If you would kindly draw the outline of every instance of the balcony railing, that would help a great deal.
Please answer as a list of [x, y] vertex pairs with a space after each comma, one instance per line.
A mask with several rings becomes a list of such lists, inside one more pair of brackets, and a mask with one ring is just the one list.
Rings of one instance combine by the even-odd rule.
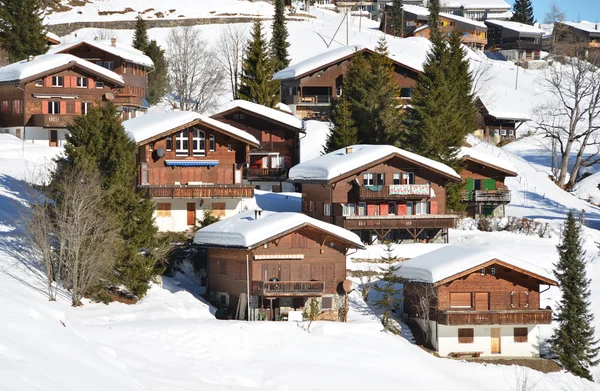
[[113, 102], [117, 105], [141, 106], [142, 104], [142, 98], [138, 96], [130, 95], [131, 94], [122, 95], [118, 94], [120, 95], [116, 95]]
[[244, 178], [250, 180], [276, 180], [278, 181], [287, 179], [288, 169], [286, 168], [244, 168]]
[[395, 199], [418, 198], [429, 198], [431, 193], [430, 185], [426, 184], [402, 184], [398, 185], [372, 186], [360, 186], [360, 199], [376, 199], [380, 200]]
[[73, 120], [76, 115], [70, 114], [34, 114], [31, 116], [30, 123], [31, 126], [46, 127], [53, 127], [58, 128], [65, 127], [71, 124]]
[[319, 295], [324, 293], [325, 289], [325, 281], [264, 281], [259, 283], [259, 294], [266, 296], [288, 295]]
[[434, 228], [454, 228], [458, 215], [424, 215], [402, 216], [388, 215], [386, 216], [350, 216], [342, 217], [342, 224], [345, 229], [352, 230], [383, 229]]
[[180, 185], [164, 186], [141, 185], [137, 187], [141, 190], [147, 190], [152, 197], [159, 198], [252, 198], [254, 195], [254, 187], [241, 185], [209, 185], [187, 186]]
[[521, 310], [507, 310], [485, 311], [443, 311], [438, 314], [438, 323], [451, 326], [466, 325], [508, 325], [531, 324], [550, 324], [552, 320], [552, 311], [544, 309], [536, 310], [530, 310], [525, 309]]
[[463, 192], [463, 201], [474, 202], [504, 203], [508, 203], [511, 199], [511, 195], [510, 190], [476, 190], [472, 191], [467, 191]]

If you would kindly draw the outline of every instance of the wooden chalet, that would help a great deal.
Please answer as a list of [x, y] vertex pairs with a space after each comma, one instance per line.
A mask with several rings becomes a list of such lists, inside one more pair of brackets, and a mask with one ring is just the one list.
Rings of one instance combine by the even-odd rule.
[[[349, 46], [331, 50], [293, 65], [276, 73], [273, 78], [281, 81], [281, 102], [289, 106], [294, 114], [302, 118], [328, 118], [333, 99], [341, 96], [344, 77], [352, 60], [359, 52], [368, 56], [374, 54], [372, 50], [355, 46]], [[419, 71], [398, 61], [394, 58], [390, 58], [394, 65], [394, 77], [400, 88], [400, 104], [408, 104], [419, 73]]]
[[291, 181], [302, 186], [303, 200], [303, 212], [317, 219], [337, 225], [357, 233], [365, 243], [371, 243], [376, 240], [393, 240], [432, 241], [448, 239], [448, 229], [454, 227], [457, 216], [446, 214], [446, 192], [445, 187], [448, 182], [461, 182], [460, 176], [448, 166], [392, 146], [382, 145], [354, 145], [302, 163], [292, 168], [289, 175]]
[[281, 213], [256, 210], [250, 210], [210, 225], [195, 232], [194, 244], [207, 248], [207, 278], [208, 294], [217, 307], [230, 309], [230, 317], [238, 319], [267, 320], [301, 318], [301, 313], [310, 298], [318, 300], [322, 319], [338, 320], [339, 311], [344, 305], [342, 284], [346, 279], [346, 254], [349, 249], [364, 248], [358, 236], [344, 229], [309, 217], [300, 213]]
[[484, 23], [488, 26], [488, 43], [485, 50], [494, 51], [500, 51], [508, 60], [539, 60], [542, 49], [542, 38], [545, 31], [533, 26], [515, 22], [502, 20], [486, 20]]
[[146, 112], [149, 105], [147, 101], [148, 84], [147, 75], [155, 68], [152, 60], [142, 52], [130, 46], [117, 42], [116, 38], [109, 40], [81, 40], [53, 47], [49, 51], [49, 53], [67, 53], [88, 61], [121, 75], [125, 83], [125, 87], [115, 93], [114, 102], [119, 108], [123, 120], [131, 119]]
[[477, 150], [463, 147], [458, 155], [463, 161], [463, 167], [459, 174], [465, 183], [465, 189], [463, 193], [462, 200], [467, 206], [467, 211], [470, 216], [486, 216], [505, 217], [505, 207], [511, 200], [511, 191], [507, 187], [505, 183], [506, 177], [516, 177], [517, 173], [510, 162], [495, 157]]
[[266, 190], [293, 191], [293, 186], [286, 182], [289, 169], [300, 162], [300, 137], [305, 135], [304, 122], [291, 114], [243, 100], [235, 100], [226, 105], [220, 112], [211, 117], [243, 130], [254, 136], [261, 143], [260, 147], [250, 149], [250, 164], [244, 168], [243, 177], [245, 181], [261, 189]]
[[[539, 352], [539, 325], [551, 325], [552, 311], [548, 308], [540, 309], [540, 294], [549, 288], [541, 289], [540, 285], [557, 286], [557, 282], [542, 270], [525, 261], [494, 252], [488, 249], [469, 246], [448, 246], [402, 263], [398, 274], [405, 279], [404, 298], [404, 311], [412, 318], [431, 336], [430, 342], [441, 356], [459, 356], [463, 355], [484, 356], [496, 355], [507, 356], [537, 356]], [[429, 306], [429, 316], [425, 315]]]
[[564, 21], [555, 23], [553, 33], [553, 39], [554, 43], [563, 46], [570, 46], [575, 45], [577, 49], [586, 49], [589, 51], [596, 51], [600, 50], [600, 23], [594, 23], [585, 21], [579, 22], [572, 22]]
[[526, 112], [521, 108], [517, 111], [507, 110], [507, 106], [513, 107], [515, 102], [510, 102], [511, 99], [517, 99], [517, 94], [513, 95], [500, 97], [494, 95], [490, 97], [486, 96], [489, 101], [485, 102], [480, 98], [476, 98], [476, 106], [478, 110], [478, 129], [473, 133], [476, 137], [493, 145], [505, 144], [514, 141], [517, 136], [517, 131], [520, 126], [531, 119], [530, 114]]
[[53, 147], [62, 146], [65, 141], [66, 129], [76, 115], [86, 114], [89, 107], [97, 101], [113, 99], [115, 93], [125, 86], [122, 76], [109, 70], [68, 54], [56, 54], [35, 57], [0, 68], [0, 131], [12, 134], [28, 142], [43, 144]]
[[125, 129], [136, 142], [138, 146], [137, 161], [139, 165], [138, 187], [149, 192], [156, 202], [156, 222], [160, 231], [184, 231], [194, 226], [207, 210], [215, 216], [225, 217], [243, 210], [244, 206], [254, 195], [254, 187], [242, 184], [242, 169], [248, 161], [250, 148], [258, 148], [259, 142], [252, 135], [226, 124], [193, 112], [174, 111], [174, 112], [154, 112], [123, 122]]

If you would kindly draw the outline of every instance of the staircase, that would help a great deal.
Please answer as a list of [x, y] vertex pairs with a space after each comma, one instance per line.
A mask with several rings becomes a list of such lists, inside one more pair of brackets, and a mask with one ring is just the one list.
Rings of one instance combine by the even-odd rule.
[[415, 338], [414, 338], [413, 334], [408, 325], [407, 325], [403, 322], [399, 321], [400, 331], [401, 331], [400, 335], [407, 340], [412, 344], [416, 344]]

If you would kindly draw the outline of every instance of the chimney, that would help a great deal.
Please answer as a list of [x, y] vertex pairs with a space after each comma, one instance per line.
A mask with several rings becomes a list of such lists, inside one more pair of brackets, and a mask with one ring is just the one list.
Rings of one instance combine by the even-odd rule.
[[116, 45], [117, 39], [115, 38], [111, 38], [111, 46], [116, 47]]
[[595, 30], [598, 30], [598, 24], [595, 24]]
[[261, 209], [257, 209], [253, 212], [255, 212], [255, 220], [257, 220], [261, 218], [262, 211]]
[[346, 147], [345, 151], [347, 155], [348, 154], [351, 154], [353, 152], [353, 148], [351, 147]]
[[30, 55], [29, 57], [28, 55], [28, 62], [30, 62], [34, 60], [34, 56]]

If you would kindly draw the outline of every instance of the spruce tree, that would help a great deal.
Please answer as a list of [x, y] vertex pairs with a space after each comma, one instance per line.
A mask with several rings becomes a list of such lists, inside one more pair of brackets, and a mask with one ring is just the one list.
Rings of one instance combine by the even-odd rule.
[[138, 16], [135, 27], [133, 42], [132, 46], [137, 49], [145, 53], [149, 45], [149, 39], [147, 31], [147, 24], [145, 20], [140, 16]]
[[592, 324], [594, 317], [590, 310], [590, 281], [586, 275], [586, 267], [585, 252], [582, 245], [581, 230], [581, 223], [577, 221], [572, 211], [570, 211], [563, 229], [561, 242], [557, 247], [559, 261], [554, 266], [554, 274], [559, 284], [562, 294], [554, 319], [558, 324], [550, 341], [551, 347], [564, 367], [576, 375], [591, 380], [590, 367], [597, 365], [599, 349]]
[[327, 137], [324, 153], [329, 153], [342, 148], [359, 143], [358, 142], [357, 137], [357, 130], [352, 119], [348, 101], [343, 96], [334, 102], [332, 110], [332, 124], [330, 128], [330, 132]]
[[43, 8], [41, 0], [0, 0], [0, 48], [7, 52], [10, 63], [26, 59], [30, 56], [34, 56], [43, 54], [48, 50], [48, 45], [45, 39], [45, 27], [43, 24]]
[[535, 22], [534, 14], [532, 5], [531, 0], [515, 0], [513, 8], [513, 15], [511, 19], [512, 21], [530, 25], [533, 25]]
[[274, 66], [274, 72], [277, 72], [289, 66], [290, 62], [288, 50], [290, 45], [288, 41], [289, 35], [285, 18], [285, 9], [283, 0], [275, 0], [275, 9], [274, 18], [272, 26], [272, 35], [270, 43]]
[[371, 130], [372, 121], [370, 108], [372, 99], [371, 92], [372, 75], [370, 62], [365, 58], [364, 52], [359, 52], [353, 58], [349, 66], [343, 81], [343, 96], [347, 99], [352, 118], [357, 130], [358, 143], [369, 143], [372, 139], [372, 128]]
[[391, 243], [386, 243], [386, 255], [380, 262], [384, 265], [379, 268], [382, 272], [382, 277], [378, 283], [374, 285], [372, 289], [377, 292], [377, 299], [372, 301], [373, 305], [382, 311], [382, 323], [385, 329], [395, 332], [397, 332], [390, 321], [392, 314], [398, 307], [402, 300], [402, 289], [400, 286], [402, 279], [396, 274], [401, 266], [394, 266], [398, 261], [396, 256], [393, 255], [393, 249]]
[[239, 95], [241, 99], [249, 101], [270, 107], [274, 107], [279, 101], [279, 80], [273, 80], [274, 70], [274, 65], [270, 55], [267, 42], [262, 32], [262, 22], [258, 19], [254, 21], [251, 37], [248, 43], [242, 65], [242, 74], [240, 78], [240, 82]]
[[393, 0], [392, 5], [392, 10], [389, 25], [391, 34], [398, 37], [404, 37], [404, 28], [403, 5], [403, 0]]
[[149, 73], [148, 74], [148, 100], [149, 104], [154, 105], [160, 102], [163, 97], [168, 93], [168, 65], [165, 56], [165, 51], [159, 46], [155, 40], [152, 40], [145, 51], [146, 55], [151, 58], [154, 64], [154, 71]]

